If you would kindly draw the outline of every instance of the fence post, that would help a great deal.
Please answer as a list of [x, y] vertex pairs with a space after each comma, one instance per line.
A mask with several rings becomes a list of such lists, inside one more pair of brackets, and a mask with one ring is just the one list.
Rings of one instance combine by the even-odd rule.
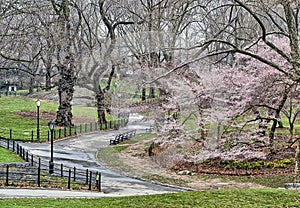
[[37, 180], [38, 184], [38, 187], [40, 187], [41, 183], [40, 179], [41, 167], [41, 160], [39, 157], [38, 166], [38, 180], [37, 178], [38, 182]]
[[90, 171], [90, 176], [89, 185], [89, 189], [87, 190], [91, 190], [92, 176], [92, 171]]
[[31, 134], [31, 142], [33, 142], [34, 136], [34, 131], [32, 129]]
[[86, 184], [88, 184], [88, 180], [89, 178], [88, 174], [88, 172], [89, 174], [88, 169], [86, 169]]
[[19, 156], [19, 144], [17, 142], [17, 153]]
[[22, 148], [23, 147], [19, 146], [19, 156], [22, 157]]
[[75, 182], [76, 178], [76, 167], [74, 165], [74, 170], [73, 179]]
[[9, 178], [9, 165], [7, 165], [6, 168], [6, 181], [5, 185], [8, 186]]
[[96, 188], [97, 186], [99, 193], [101, 190], [101, 174], [102, 173], [98, 172], [96, 174]]
[[91, 122], [90, 125], [90, 131], [88, 132], [92, 132], [93, 130], [93, 126]]
[[12, 139], [12, 129], [10, 129], [10, 134], [9, 138]]
[[82, 124], [80, 124], [80, 133], [82, 133]]
[[71, 175], [71, 169], [69, 169], [68, 183], [68, 189], [70, 189]]
[[48, 129], [47, 134], [47, 140], [50, 141], [49, 139], [50, 137], [50, 131]]
[[63, 177], [63, 164], [61, 162], [61, 177]]
[[10, 145], [9, 144], [10, 139], [8, 137], [7, 142], [7, 148], [8, 150]]
[[29, 162], [28, 151], [27, 149], [26, 154], [26, 162]]
[[102, 184], [102, 176], [100, 171], [99, 173], [99, 192], [102, 191], [102, 186], [101, 188]]
[[66, 127], [64, 127], [64, 137], [66, 137]]
[[72, 129], [70, 125], [69, 130], [69, 136], [72, 136]]
[[34, 160], [33, 159], [33, 155], [31, 155], [31, 166], [33, 166]]

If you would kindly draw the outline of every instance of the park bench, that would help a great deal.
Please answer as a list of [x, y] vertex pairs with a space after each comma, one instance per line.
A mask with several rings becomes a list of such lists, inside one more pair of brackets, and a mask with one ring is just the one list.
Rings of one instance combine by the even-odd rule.
[[129, 139], [135, 136], [136, 132], [136, 130], [130, 130], [132, 131], [128, 131], [117, 135], [112, 139], [110, 141], [110, 145], [114, 145], [119, 144], [119, 143]]
[[149, 127], [145, 129], [147, 131], [145, 132], [150, 132], [151, 133], [154, 129], [154, 128], [151, 124]]

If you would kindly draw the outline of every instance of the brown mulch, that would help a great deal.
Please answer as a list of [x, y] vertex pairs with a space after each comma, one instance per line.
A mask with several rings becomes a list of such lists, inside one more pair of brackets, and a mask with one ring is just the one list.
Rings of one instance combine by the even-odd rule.
[[[36, 119], [37, 117], [37, 112], [33, 111], [23, 111], [19, 112], [16, 112], [16, 114], [21, 116], [24, 117], [32, 119]], [[54, 120], [56, 117], [56, 113], [52, 113], [44, 111], [41, 111], [40, 114], [40, 118], [44, 120]]]
[[[94, 123], [95, 121], [95, 119], [88, 117], [82, 117], [84, 116], [78, 117], [80, 116], [74, 116], [72, 121], [73, 121], [74, 124]], [[43, 120], [49, 121], [51, 120], [55, 120], [56, 118], [56, 113], [44, 111], [40, 111], [40, 119]], [[37, 112], [33, 111], [23, 111], [21, 112], [16, 112], [16, 114], [21, 116], [24, 117], [28, 118], [33, 119], [33, 120], [37, 118]]]
[[[178, 172], [161, 166], [156, 163], [155, 160], [148, 156], [145, 152], [145, 145], [150, 141], [141, 141], [141, 142], [130, 144], [128, 148], [119, 153], [119, 157], [122, 162], [127, 166], [131, 167], [129, 172], [125, 172], [125, 174], [130, 176], [144, 179], [149, 180], [148, 176], [151, 175], [163, 177], [170, 178], [174, 180], [184, 181], [184, 185], [179, 186], [194, 190], [205, 190], [213, 188], [211, 187], [226, 188], [262, 188], [263, 186], [257, 184], [249, 183], [241, 183], [229, 180], [224, 181], [223, 179], [219, 178], [204, 179], [200, 177], [198, 177], [198, 173], [192, 173], [192, 175], [181, 175], [177, 174]], [[156, 182], [161, 182], [154, 179], [152, 180]], [[168, 185], [174, 185], [173, 183]]]

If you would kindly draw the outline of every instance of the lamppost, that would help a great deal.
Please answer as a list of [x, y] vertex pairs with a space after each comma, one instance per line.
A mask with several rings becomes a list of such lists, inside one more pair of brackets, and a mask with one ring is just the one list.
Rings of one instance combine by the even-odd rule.
[[54, 173], [54, 169], [53, 156], [53, 136], [55, 125], [55, 121], [51, 120], [52, 121], [49, 121], [48, 125], [50, 130], [51, 136], [51, 146], [50, 153], [51, 151], [50, 155], [49, 168], [49, 172], [50, 174]]
[[40, 127], [39, 129], [40, 125], [39, 123], [40, 117], [39, 119], [40, 114], [39, 116], [40, 112], [39, 113], [40, 106], [41, 104], [39, 98], [36, 102], [37, 112], [37, 139], [39, 142], [40, 138]]

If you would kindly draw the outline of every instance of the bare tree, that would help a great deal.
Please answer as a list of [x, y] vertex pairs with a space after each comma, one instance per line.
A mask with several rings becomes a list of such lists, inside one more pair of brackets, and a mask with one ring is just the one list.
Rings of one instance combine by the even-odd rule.
[[56, 42], [55, 49], [57, 63], [56, 66], [58, 70], [59, 74], [58, 89], [59, 101], [59, 105], [56, 118], [56, 124], [62, 126], [72, 126], [72, 106], [71, 102], [73, 98], [74, 88], [77, 76], [77, 67], [76, 69], [78, 55], [75, 50], [75, 40], [78, 35], [79, 27], [81, 23], [82, 19], [79, 6], [75, 1], [62, 0], [62, 1], [51, 0], [52, 8], [53, 13], [54, 11], [55, 23], [55, 29], [54, 33]]

